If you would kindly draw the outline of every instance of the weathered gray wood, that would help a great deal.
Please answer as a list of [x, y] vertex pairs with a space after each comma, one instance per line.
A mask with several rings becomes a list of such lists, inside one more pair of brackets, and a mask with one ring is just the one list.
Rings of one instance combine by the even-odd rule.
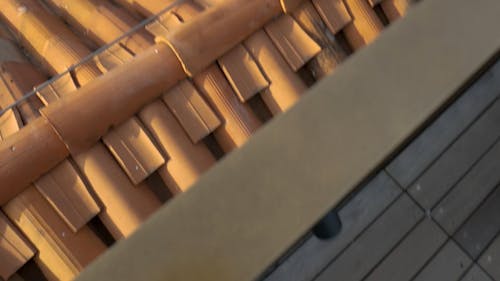
[[479, 263], [484, 270], [495, 280], [500, 280], [500, 236], [498, 236], [481, 257], [478, 263]]
[[446, 148], [450, 144], [457, 138], [492, 101], [500, 95], [500, 61], [489, 70], [438, 118], [401, 153], [388, 165], [387, 170], [404, 188], [408, 187]]
[[342, 224], [342, 229], [339, 235], [333, 239], [324, 241], [320, 240], [315, 237], [311, 237], [271, 274], [264, 280], [271, 281], [279, 281], [283, 280], [292, 281], [303, 281], [310, 280], [320, 272], [325, 266], [357, 237], [360, 232], [364, 229], [394, 201], [401, 192], [401, 189], [389, 178], [385, 172], [382, 172], [366, 185], [366, 186], [342, 208], [338, 211]]
[[415, 183], [408, 191], [425, 209], [431, 209], [442, 197], [467, 171], [481, 156], [484, 153], [492, 146], [500, 135], [500, 101], [497, 100], [452, 146], [435, 162], [429, 168]]
[[480, 266], [474, 265], [460, 281], [492, 281], [492, 279], [479, 267]]
[[341, 254], [317, 277], [317, 281], [330, 280], [354, 281], [361, 280], [382, 259], [418, 222], [423, 217], [423, 213], [418, 207], [407, 195], [403, 195], [363, 233]]
[[[455, 240], [474, 258], [478, 257], [495, 237], [500, 230], [500, 188], [497, 188], [478, 209], [473, 214], [467, 221], [457, 232], [454, 236]], [[473, 192], [468, 195], [471, 197], [475, 196]], [[495, 163], [499, 163], [498, 159]]]
[[478, 206], [491, 192], [500, 182], [500, 141], [494, 146], [450, 192], [435, 208], [432, 214], [435, 220], [446, 230], [449, 235], [453, 235], [455, 232]]
[[[367, 281], [378, 281], [383, 280], [392, 281], [399, 281], [410, 280], [425, 264], [440, 247], [446, 242], [447, 236], [432, 220], [426, 218], [406, 237], [388, 257], [384, 259], [380, 265], [364, 280]], [[386, 238], [382, 236], [378, 239], [382, 240]]]
[[469, 267], [471, 265], [472, 261], [457, 245], [456, 243], [450, 240], [417, 275], [413, 280], [416, 281], [455, 281], [459, 279]]

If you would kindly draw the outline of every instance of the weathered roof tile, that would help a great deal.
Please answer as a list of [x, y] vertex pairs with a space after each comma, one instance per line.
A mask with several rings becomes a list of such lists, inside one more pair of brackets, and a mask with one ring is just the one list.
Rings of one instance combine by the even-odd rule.
[[264, 31], [258, 31], [247, 39], [244, 43], [247, 48], [264, 71], [271, 84], [261, 94], [262, 98], [268, 107], [272, 114], [276, 115], [285, 111], [296, 103], [299, 99], [301, 94], [306, 88], [304, 83], [286, 62], [268, 36]]
[[138, 184], [144, 180], [158, 168], [166, 162], [154, 144], [145, 132], [143, 126], [137, 118], [133, 117], [124, 124], [115, 128], [103, 137], [104, 142], [118, 161], [118, 162], [127, 174], [134, 184]]
[[128, 61], [133, 58], [133, 54], [119, 44], [115, 44], [107, 49], [102, 53], [96, 56], [94, 59], [99, 70], [104, 73]]
[[95, 200], [90, 194], [85, 184], [73, 165], [67, 160], [65, 160], [47, 174], [38, 179], [34, 184], [37, 189], [52, 206], [63, 220], [66, 222], [73, 232], [77, 232], [81, 228], [100, 212], [100, 208]]
[[45, 87], [37, 90], [37, 95], [43, 103], [45, 105], [50, 104], [71, 93], [77, 89], [73, 79], [69, 73], [66, 73], [56, 80]]
[[264, 27], [271, 39], [293, 70], [296, 71], [299, 69], [313, 57], [318, 54], [321, 50], [320, 46], [311, 38], [307, 34], [291, 16], [287, 15], [283, 15]]
[[265, 76], [249, 52], [241, 44], [238, 45], [232, 50], [221, 57], [218, 61], [219, 64], [231, 85], [242, 102], [246, 102], [255, 95], [268, 87], [270, 83]]
[[8, 279], [30, 259], [34, 256], [35, 253], [32, 247], [16, 228], [12, 225], [4, 214], [0, 212], [0, 277], [6, 280]]
[[34, 257], [43, 272], [52, 280], [71, 280], [88, 264], [106, 249], [104, 245], [94, 233], [86, 226], [76, 233], [71, 230], [58, 215], [38, 191], [32, 185], [4, 206], [3, 209], [6, 214], [26, 236], [33, 244], [39, 253]]
[[0, 117], [0, 141], [4, 139], [18, 131], [22, 126], [22, 123], [21, 118], [18, 113], [16, 109], [10, 109]]
[[221, 125], [221, 121], [219, 118], [202, 97], [195, 87], [188, 80], [184, 80], [171, 90], [162, 96], [163, 101], [166, 103], [170, 110], [176, 117], [186, 132], [190, 136], [192, 143], [197, 143], [216, 129]]
[[312, 0], [312, 2], [325, 23], [330, 31], [334, 34], [338, 32], [348, 24], [352, 21], [351, 16], [342, 0]]

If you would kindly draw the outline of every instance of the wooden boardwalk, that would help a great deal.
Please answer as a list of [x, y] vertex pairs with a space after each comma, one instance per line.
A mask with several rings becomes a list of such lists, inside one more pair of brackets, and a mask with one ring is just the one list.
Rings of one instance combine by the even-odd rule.
[[306, 236], [291, 253], [278, 262], [262, 279], [268, 281], [286, 280], [295, 281], [315, 280], [320, 281], [334, 280], [349, 281], [372, 280], [376, 281], [433, 280], [439, 281], [454, 280], [474, 281], [500, 280], [500, 68], [500, 63], [496, 63], [439, 116], [378, 174], [340, 207], [339, 214], [343, 227], [340, 234], [332, 240], [322, 241], [311, 235]]

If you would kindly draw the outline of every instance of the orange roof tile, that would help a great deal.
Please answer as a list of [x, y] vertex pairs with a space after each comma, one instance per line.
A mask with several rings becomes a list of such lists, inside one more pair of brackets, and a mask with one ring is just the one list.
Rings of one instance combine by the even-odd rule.
[[65, 160], [51, 171], [37, 180], [34, 185], [37, 189], [52, 206], [63, 220], [67, 223], [70, 228], [75, 232], [79, 230], [100, 212], [100, 208], [89, 192], [88, 188], [74, 166], [67, 160]]
[[[6, 111], [0, 118], [0, 182], [10, 188], [0, 188], [0, 201], [10, 221], [23, 232], [39, 254], [35, 256], [36, 263], [49, 280], [71, 280], [90, 262], [106, 249], [102, 241], [89, 227], [88, 222], [97, 215], [114, 239], [127, 237], [161, 206], [160, 200], [152, 190], [149, 180], [154, 173], [158, 174], [171, 194], [183, 193], [196, 182], [202, 174], [215, 165], [217, 157], [244, 145], [262, 125], [266, 115], [277, 115], [293, 107], [311, 83], [331, 72], [349, 53], [373, 41], [383, 29], [382, 23], [371, 5], [378, 4], [391, 22], [406, 12], [409, 0], [385, 0], [376, 3], [365, 0], [195, 0], [190, 1], [150, 0], [75, 0], [36, 0], [6, 0], [0, 7], [0, 17], [17, 35], [13, 36], [0, 25], [0, 110]], [[12, 244], [22, 250], [22, 258], [0, 266], [0, 277], [7, 278], [34, 254], [21, 236]], [[43, 70], [55, 76], [54, 80], [35, 89], [32, 96], [10, 108], [13, 103], [46, 79]], [[17, 39], [33, 60], [40, 63], [45, 69], [36, 69], [10, 40]], [[144, 16], [156, 15], [170, 5], [174, 6], [143, 29], [140, 23]], [[0, 244], [0, 258], [17, 252]], [[105, 47], [93, 54], [94, 47]], [[127, 32], [138, 25], [136, 32]]]
[[190, 136], [192, 143], [197, 143], [214, 131], [221, 125], [221, 121], [214, 111], [211, 109], [191, 82], [184, 80], [168, 92], [161, 97], [170, 110], [176, 117], [186, 132]]
[[235, 48], [222, 56], [218, 61], [219, 65], [236, 93], [242, 103], [247, 101], [270, 85], [270, 83], [267, 79], [255, 60], [244, 46], [238, 44]]
[[6, 280], [8, 279], [30, 259], [34, 256], [35, 252], [33, 248], [21, 234], [9, 221], [1, 211], [0, 214], [0, 277]]
[[292, 69], [293, 71], [297, 71], [307, 63], [312, 58], [318, 54], [321, 50], [320, 46], [312, 39], [307, 34], [291, 16], [287, 15], [283, 15], [266, 25], [265, 28], [266, 32], [281, 53]]

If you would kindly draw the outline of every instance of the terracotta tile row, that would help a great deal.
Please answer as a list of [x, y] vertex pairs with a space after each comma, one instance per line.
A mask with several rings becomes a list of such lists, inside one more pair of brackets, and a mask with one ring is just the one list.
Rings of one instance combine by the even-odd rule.
[[[43, 0], [56, 14], [50, 13], [35, 0], [8, 0], [0, 9], [0, 14], [16, 34], [19, 41], [50, 75], [61, 74], [93, 52], [88, 46], [100, 47], [111, 42], [139, 23], [142, 17], [156, 14], [171, 4], [177, 5], [146, 28], [125, 37], [113, 46], [37, 92], [37, 96], [9, 111], [0, 118], [0, 137], [6, 146], [25, 151], [30, 142], [42, 137], [49, 145], [38, 165], [54, 168], [37, 180], [22, 179], [28, 185], [18, 196], [3, 207], [9, 218], [34, 246], [31, 255], [26, 251], [22, 259], [12, 265], [0, 266], [0, 276], [7, 279], [36, 252], [35, 261], [49, 280], [69, 280], [76, 276], [83, 267], [107, 248], [86, 224], [97, 214], [115, 239], [126, 237], [161, 205], [145, 181], [156, 170], [172, 194], [185, 191], [217, 161], [204, 141], [212, 133], [218, 144], [227, 153], [243, 145], [262, 124], [249, 102], [259, 95], [272, 115], [282, 113], [295, 104], [307, 87], [301, 72], [306, 67], [316, 80], [331, 72], [350, 52], [349, 47], [355, 50], [373, 41], [384, 27], [372, 7], [379, 4], [390, 21], [395, 20], [406, 12], [409, 0], [386, 0], [375, 2], [366, 0], [258, 1], [201, 0], [197, 1], [148, 1], [119, 0], [121, 7], [107, 1], [85, 0]], [[14, 38], [0, 28], [0, 60], [3, 64], [0, 85], [0, 108], [4, 108], [46, 79], [46, 75], [27, 63], [10, 40]], [[1, 248], [6, 238], [0, 238], [0, 259], [4, 253], [20, 255], [10, 248]], [[183, 80], [173, 59], [180, 60], [188, 78]], [[8, 164], [11, 170], [25, 169], [21, 161]], [[57, 15], [68, 22], [72, 29], [86, 38], [82, 41]], [[225, 15], [239, 8], [238, 19]], [[47, 168], [32, 167], [34, 176]], [[1, 191], [10, 198], [19, 191]], [[37, 119], [40, 108], [44, 119]], [[69, 153], [73, 156], [60, 163]], [[123, 121], [134, 113], [138, 116]], [[29, 128], [16, 132], [29, 123]], [[277, 17], [284, 10], [291, 12]], [[27, 240], [18, 234], [19, 241]], [[81, 126], [74, 127], [75, 119]]]
[[[172, 192], [176, 193], [180, 190], [184, 190], [190, 186], [199, 176], [204, 171], [216, 161], [209, 154], [208, 149], [202, 144], [198, 144], [202, 137], [207, 135], [220, 125], [220, 122], [215, 114], [197, 94], [192, 92], [187, 100], [183, 92], [172, 91], [171, 93], [164, 95], [169, 97], [166, 101], [167, 105], [176, 103], [177, 109], [172, 111], [181, 122], [193, 139], [195, 139], [194, 143], [189, 143], [187, 139], [177, 133], [173, 134], [177, 140], [171, 141], [161, 133], [161, 128], [176, 132], [178, 124], [165, 120], [165, 110], [164, 105], [159, 107], [154, 105], [145, 107], [139, 114], [140, 117], [153, 136], [156, 136], [156, 142], [160, 144], [167, 159], [168, 164], [151, 167], [148, 171], [153, 171], [159, 168], [160, 174]], [[63, 7], [67, 13], [65, 17], [69, 21], [74, 20], [78, 20], [78, 24], [90, 32], [93, 32], [99, 39], [99, 43], [103, 42], [108, 43], [112, 41], [121, 34], [117, 33], [109, 35], [104, 27], [97, 29], [94, 24], [80, 20], [78, 15], [79, 9], [70, 8], [71, 4], [67, 5], [58, 5], [58, 8]], [[194, 131], [193, 126], [205, 126], [204, 122], [196, 122], [196, 118], [211, 123], [206, 126], [207, 130], [203, 132]], [[130, 29], [140, 22], [129, 19], [125, 28]], [[149, 46], [153, 46], [151, 41], [134, 50], [138, 52]], [[155, 127], [151, 122], [160, 122], [159, 127]], [[104, 140], [106, 144], [110, 138], [105, 137]], [[131, 133], [129, 132], [124, 132], [123, 137]], [[112, 22], [107, 22], [108, 25], [116, 25]], [[141, 180], [134, 181], [135, 185]], [[116, 63], [115, 67], [122, 63]]]
[[[81, 171], [92, 187], [95, 193], [104, 206], [101, 215], [108, 228], [116, 238], [124, 237], [135, 230], [141, 222], [159, 207], [160, 203], [146, 186], [135, 186], [126, 177], [113, 161], [104, 161], [110, 158], [109, 153], [104, 149], [97, 148], [74, 155], [75, 160]], [[27, 44], [37, 56], [43, 58], [44, 62], [53, 70], [51, 74], [65, 71], [68, 66], [77, 63], [91, 53], [65, 25], [54, 16], [45, 11], [36, 1], [28, 0], [21, 1], [7, 1], [3, 7], [2, 14], [9, 24], [22, 38], [21, 42]], [[106, 135], [108, 147], [121, 165], [125, 172], [130, 175], [133, 182], [139, 183], [163, 163], [163, 159], [155, 162], [150, 160], [162, 158], [140, 124], [134, 119], [130, 119], [114, 131]], [[75, 76], [78, 84], [83, 85], [98, 77], [101, 73], [93, 64], [86, 64], [76, 69]], [[61, 172], [58, 178], [72, 176]], [[75, 193], [73, 197], [78, 197], [79, 193], [76, 188], [71, 191]], [[72, 94], [60, 91], [60, 96]], [[51, 202], [61, 202], [52, 197]], [[144, 165], [148, 162], [153, 168]], [[54, 192], [44, 194], [58, 194]]]
[[3, 213], [0, 213], [0, 277], [6, 280], [29, 260], [33, 257], [35, 253], [32, 247], [29, 243], [10, 222]]
[[[100, 210], [93, 200], [75, 169], [68, 161], [64, 161], [49, 173], [35, 182], [36, 187], [31, 185], [3, 206], [4, 211], [12, 222], [16, 225], [33, 245], [33, 255], [24, 254], [25, 258], [11, 257], [11, 262], [18, 261], [17, 268], [11, 269], [12, 263], [1, 263], [2, 278], [7, 279], [21, 266], [36, 253], [35, 260], [46, 276], [52, 280], [67, 280], [72, 278], [87, 264], [106, 248], [96, 235], [91, 232], [85, 224]], [[44, 80], [43, 76], [26, 62], [10, 62], [2, 65], [1, 76], [5, 86], [3, 94], [10, 97], [11, 101], [22, 97], [32, 86]], [[34, 97], [18, 107], [21, 119], [10, 125], [1, 123], [2, 129], [11, 128], [9, 135], [14, 133], [25, 123], [32, 122], [38, 114], [37, 110], [42, 104]], [[3, 237], [0, 244], [12, 241], [12, 237]], [[18, 241], [13, 244], [16, 248], [22, 247], [22, 243]], [[4, 101], [0, 106], [4, 107], [8, 105], [10, 101]]]

